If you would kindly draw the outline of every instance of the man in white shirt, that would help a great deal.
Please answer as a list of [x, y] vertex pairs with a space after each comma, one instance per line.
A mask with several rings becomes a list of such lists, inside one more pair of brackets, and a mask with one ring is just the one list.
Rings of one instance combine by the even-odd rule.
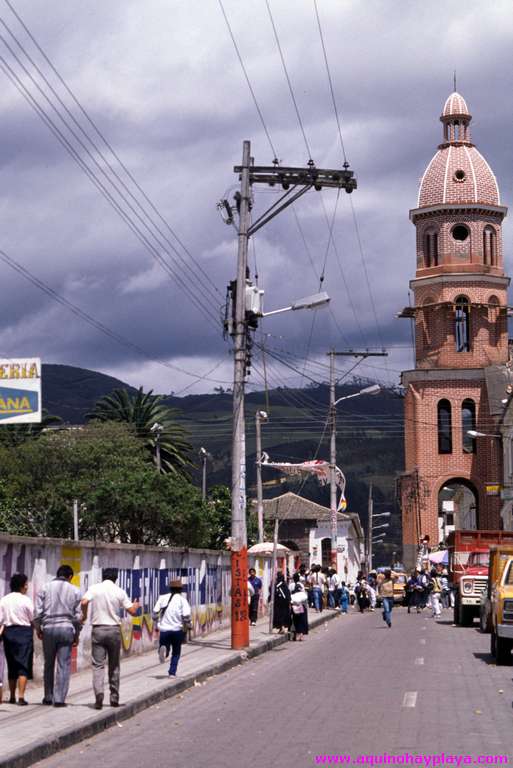
[[191, 616], [191, 608], [186, 598], [182, 594], [182, 583], [179, 579], [170, 581], [170, 592], [159, 597], [153, 609], [153, 615], [159, 622], [159, 649], [158, 653], [160, 662], [164, 663], [169, 654], [171, 648], [171, 658], [168, 676], [175, 677], [181, 652], [181, 648], [185, 635], [184, 626], [190, 624]]
[[317, 611], [321, 612], [323, 608], [323, 593], [326, 580], [321, 571], [321, 565], [312, 565], [309, 578], [309, 583], [312, 590], [313, 600], [314, 606]]
[[89, 603], [91, 606], [92, 644], [93, 688], [95, 695], [95, 709], [102, 709], [104, 694], [104, 672], [105, 662], [108, 656], [108, 669], [110, 693], [110, 704], [115, 707], [119, 706], [120, 653], [121, 649], [121, 636], [120, 631], [121, 617], [123, 609], [132, 615], [136, 615], [139, 608], [138, 599], [132, 602], [125, 591], [115, 584], [118, 577], [118, 568], [104, 568], [102, 574], [103, 581], [90, 587], [85, 594], [81, 602], [83, 617], [84, 622], [87, 617]]

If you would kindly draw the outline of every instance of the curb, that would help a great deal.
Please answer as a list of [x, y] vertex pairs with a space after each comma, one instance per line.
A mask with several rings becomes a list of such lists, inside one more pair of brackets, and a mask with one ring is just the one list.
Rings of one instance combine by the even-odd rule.
[[[173, 697], [193, 687], [196, 682], [202, 682], [215, 675], [221, 674], [243, 663], [248, 659], [255, 658], [289, 641], [288, 634], [271, 636], [245, 651], [238, 652], [234, 651], [232, 656], [222, 662], [212, 664], [203, 671], [183, 677], [164, 688], [147, 694], [135, 701], [128, 703], [116, 710], [104, 713], [89, 723], [68, 728], [32, 744], [21, 752], [0, 759], [0, 768], [25, 768], [58, 752], [104, 731], [118, 723], [130, 718], [153, 705]], [[326, 611], [324, 616], [314, 616], [310, 621], [310, 630], [314, 629], [339, 616], [338, 612]]]

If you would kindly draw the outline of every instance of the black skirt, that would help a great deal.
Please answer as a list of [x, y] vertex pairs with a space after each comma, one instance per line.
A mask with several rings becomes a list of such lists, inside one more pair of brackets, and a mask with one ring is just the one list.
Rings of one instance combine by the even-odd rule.
[[308, 615], [306, 602], [301, 605], [305, 610], [301, 613], [295, 613], [292, 610], [292, 620], [294, 632], [297, 634], [308, 634]]
[[3, 633], [4, 651], [7, 664], [8, 674], [8, 680], [15, 680], [22, 675], [32, 680], [33, 672], [33, 632], [32, 627], [12, 625], [14, 626], [6, 626]]

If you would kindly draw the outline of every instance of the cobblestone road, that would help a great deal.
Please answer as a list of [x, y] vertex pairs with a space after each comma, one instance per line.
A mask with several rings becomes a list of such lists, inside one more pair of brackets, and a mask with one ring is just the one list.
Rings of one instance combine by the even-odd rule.
[[489, 637], [479, 633], [478, 628], [454, 628], [449, 613], [436, 622], [425, 614], [408, 616], [405, 609], [395, 609], [393, 629], [385, 628], [380, 612], [342, 617], [311, 634], [305, 643], [290, 643], [163, 704], [153, 708], [92, 739], [38, 764], [42, 768], [87, 768], [91, 765], [113, 768], [123, 765], [192, 766], [269, 768], [274, 765], [286, 768], [315, 765], [315, 756], [324, 753], [351, 753], [354, 759], [361, 753], [425, 753], [506, 754], [513, 762], [513, 667], [495, 667], [489, 654]]

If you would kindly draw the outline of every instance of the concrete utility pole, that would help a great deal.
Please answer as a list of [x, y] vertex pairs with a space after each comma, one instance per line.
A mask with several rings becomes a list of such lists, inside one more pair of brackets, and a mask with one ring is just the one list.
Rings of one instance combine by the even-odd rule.
[[368, 538], [367, 555], [367, 567], [369, 573], [372, 569], [373, 551], [372, 552], [373, 521], [373, 487], [372, 482], [369, 485], [368, 508], [368, 530], [367, 534]]
[[262, 455], [261, 426], [261, 421], [267, 421], [268, 417], [266, 411], [257, 411], [255, 415], [256, 435], [256, 468], [257, 490], [257, 508], [258, 530], [258, 538], [259, 542], [264, 542], [263, 498], [262, 477], [262, 469], [261, 465]]
[[155, 459], [157, 470], [160, 475], [161, 472], [161, 454], [160, 445], [161, 435], [164, 428], [162, 425], [157, 422], [152, 426], [150, 431], [155, 435]]
[[232, 507], [231, 585], [232, 596], [231, 607], [231, 641], [233, 649], [239, 649], [249, 646], [249, 625], [247, 587], [248, 566], [247, 551], [246, 508], [245, 420], [244, 401], [246, 354], [246, 336], [247, 332], [245, 298], [248, 244], [248, 231], [250, 220], [250, 142], [246, 140], [243, 144], [243, 153], [241, 171], [241, 188], [240, 192], [237, 275], [233, 332], [234, 352], [233, 419], [232, 452], [232, 485], [231, 489]]
[[336, 401], [336, 375], [335, 360], [336, 356], [366, 357], [375, 356], [388, 356], [385, 351], [378, 352], [349, 350], [338, 352], [332, 350], [327, 353], [330, 358], [330, 422], [331, 426], [330, 443], [330, 462], [329, 466], [330, 472], [330, 525], [331, 547], [331, 563], [333, 567], [337, 568], [337, 547], [338, 527], [336, 470], [337, 466], [336, 445], [336, 406], [338, 402], [365, 394], [375, 394], [379, 393], [379, 387], [368, 387], [356, 393], [340, 398]]
[[207, 450], [202, 446], [199, 451], [199, 455], [202, 463], [202, 501], [206, 502], [207, 492], [207, 462], [209, 455]]
[[77, 541], [79, 540], [79, 527], [78, 504], [78, 500], [74, 498], [73, 505], [73, 516], [74, 540]]
[[[311, 160], [307, 167], [281, 167], [276, 160], [272, 166], [255, 166], [252, 161], [250, 142], [245, 140], [243, 144], [242, 164], [234, 168], [240, 179], [240, 191], [234, 196], [239, 217], [237, 273], [235, 284], [230, 286], [233, 304], [231, 317], [226, 324], [234, 342], [233, 427], [232, 444], [232, 525], [231, 548], [232, 603], [231, 608], [231, 637], [233, 649], [240, 649], [249, 645], [249, 622], [247, 592], [246, 470], [244, 397], [245, 391], [245, 377], [249, 367], [247, 334], [249, 327], [256, 328], [258, 318], [265, 316], [260, 305], [263, 292], [251, 285], [248, 275], [247, 260], [249, 237], [311, 189], [321, 190], [325, 188], [345, 189], [348, 193], [356, 189], [356, 178], [346, 162], [341, 170], [318, 169]], [[258, 183], [272, 186], [281, 185], [284, 192], [264, 213], [250, 224], [251, 186]], [[326, 294], [318, 294], [297, 302], [286, 308], [271, 313], [317, 307], [329, 300]], [[235, 213], [228, 201], [222, 200], [218, 208], [228, 214], [225, 223], [232, 225]]]
[[335, 353], [333, 350], [329, 352], [330, 362], [330, 418], [331, 424], [330, 447], [330, 516], [331, 550], [331, 564], [335, 569], [337, 566], [337, 545], [338, 529], [337, 506], [337, 496], [336, 473], [337, 458], [336, 453], [336, 396]]

